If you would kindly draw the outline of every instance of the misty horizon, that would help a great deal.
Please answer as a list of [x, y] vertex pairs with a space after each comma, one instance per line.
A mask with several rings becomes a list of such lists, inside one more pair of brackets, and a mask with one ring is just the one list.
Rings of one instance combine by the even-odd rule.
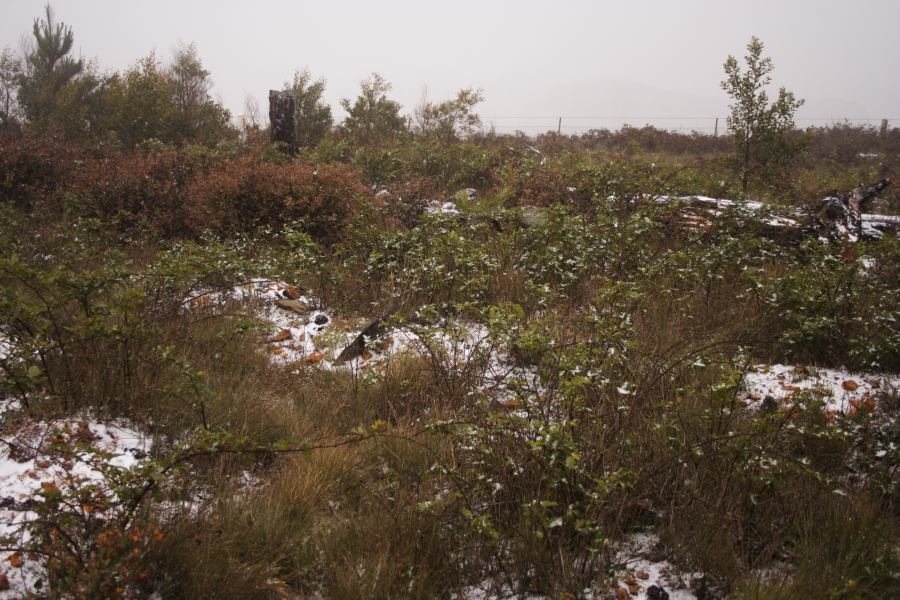
[[[345, 116], [339, 99], [357, 97], [360, 81], [377, 71], [394, 86], [390, 94], [409, 115], [424, 96], [440, 101], [467, 87], [480, 88], [486, 98], [478, 108], [485, 129], [533, 134], [561, 127], [564, 133], [580, 133], [593, 128], [650, 125], [664, 129], [713, 133], [717, 117], [719, 134], [724, 132], [729, 100], [720, 87], [726, 56], [742, 57], [752, 35], [760, 37], [774, 61], [773, 92], [782, 85], [807, 101], [797, 114], [798, 128], [844, 121], [877, 126], [883, 118], [899, 124], [900, 84], [888, 73], [897, 73], [900, 63], [889, 28], [900, 15], [900, 4], [878, 0], [856, 2], [850, 10], [838, 2], [755, 3], [721, 2], [647, 2], [625, 7], [613, 3], [569, 2], [553, 7], [537, 3], [457, 3], [452, 12], [441, 6], [410, 2], [350, 3], [328, 7], [305, 2], [266, 2], [254, 4], [197, 2], [118, 3], [59, 0], [51, 4], [58, 20], [72, 27], [77, 54], [95, 62], [99, 73], [124, 70], [153, 51], [165, 63], [177, 45], [194, 43], [214, 82], [213, 95], [236, 117], [244, 113], [245, 99], [252, 97], [266, 114], [268, 89], [280, 89], [296, 70], [309, 69], [314, 78], [326, 79], [325, 97], [338, 122]], [[0, 46], [17, 48], [43, 10], [44, 0], [25, 0], [7, 8], [0, 30]], [[855, 40], [847, 31], [851, 18], [866, 31], [864, 40]]]

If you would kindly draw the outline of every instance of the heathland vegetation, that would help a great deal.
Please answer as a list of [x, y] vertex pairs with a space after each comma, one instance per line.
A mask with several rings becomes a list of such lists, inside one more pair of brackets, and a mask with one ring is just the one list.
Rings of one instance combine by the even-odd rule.
[[[774, 67], [754, 38], [743, 61], [727, 59], [722, 86], [734, 102], [728, 135], [679, 134], [650, 127], [590, 131], [582, 135], [503, 135], [483, 129], [477, 110], [483, 92], [469, 88], [442, 102], [423, 102], [407, 116], [377, 73], [341, 104], [347, 116], [339, 123], [322, 97], [326, 82], [302, 68], [283, 86], [294, 96], [296, 149], [274, 143], [254, 106], [240, 128], [211, 94], [211, 77], [194, 46], [179, 47], [168, 62], [152, 53], [124, 72], [101, 73], [95, 63], [72, 57], [74, 33], [49, 11], [34, 22], [32, 42], [21, 55], [7, 49], [0, 62], [0, 396], [4, 467], [0, 477], [0, 594], [57, 598], [640, 598], [887, 598], [900, 596], [898, 541], [900, 521], [900, 243], [894, 231], [818, 236], [804, 224], [830, 198], [897, 173], [900, 130], [839, 125], [799, 130], [792, 119], [800, 101], [783, 89], [773, 102], [764, 94]], [[897, 187], [886, 187], [865, 212], [900, 213]], [[692, 195], [735, 200], [711, 204]]]

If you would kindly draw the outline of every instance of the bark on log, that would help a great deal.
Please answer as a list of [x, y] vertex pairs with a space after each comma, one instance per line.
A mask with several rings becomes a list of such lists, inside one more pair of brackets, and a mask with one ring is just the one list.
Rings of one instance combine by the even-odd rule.
[[854, 241], [868, 237], [879, 237], [871, 232], [864, 230], [863, 223], [863, 211], [892, 181], [886, 178], [868, 186], [860, 186], [849, 193], [840, 196], [833, 194], [823, 199], [821, 206], [810, 221], [809, 227], [821, 237], [834, 241], [846, 239]]
[[294, 119], [295, 105], [293, 93], [289, 90], [282, 91], [270, 90], [269, 99], [270, 139], [272, 143], [279, 142], [286, 144], [292, 153], [296, 151], [296, 136]]
[[370, 322], [350, 344], [344, 348], [337, 358], [334, 364], [338, 365], [354, 359], [362, 355], [366, 350], [366, 342], [383, 334], [384, 332], [384, 322], [398, 312], [400, 306], [400, 302], [399, 298], [395, 297], [390, 299], [388, 306], [381, 317], [376, 318]]
[[[877, 239], [887, 235], [900, 235], [900, 220], [890, 216], [867, 214], [863, 212], [880, 193], [891, 184], [891, 179], [883, 179], [873, 184], [861, 186], [846, 194], [840, 195], [834, 193], [823, 199], [818, 207], [811, 213], [796, 209], [767, 209], [765, 220], [760, 215], [762, 234], [784, 242], [795, 243], [807, 237], [815, 237], [834, 242], [855, 242], [861, 239]], [[761, 212], [768, 207], [758, 202], [739, 202], [696, 196], [682, 197], [658, 197], [653, 200], [659, 204], [677, 203], [683, 206], [675, 220], [678, 225], [696, 229], [708, 229], [714, 225], [713, 217], [723, 210], [736, 208], [749, 215]]]

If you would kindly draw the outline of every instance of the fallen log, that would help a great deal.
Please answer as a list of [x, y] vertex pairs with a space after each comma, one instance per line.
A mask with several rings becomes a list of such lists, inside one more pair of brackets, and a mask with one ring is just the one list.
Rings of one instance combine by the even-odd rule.
[[400, 307], [400, 298], [394, 297], [389, 302], [388, 306], [381, 316], [376, 318], [369, 322], [350, 344], [346, 346], [338, 356], [334, 363], [337, 365], [345, 363], [363, 355], [366, 350], [366, 345], [368, 341], [378, 337], [385, 332], [384, 326], [384, 322], [392, 316], [397, 313]]
[[797, 241], [809, 237], [817, 237], [825, 241], [838, 242], [856, 242], [862, 239], [879, 239], [886, 235], [897, 235], [900, 231], [900, 217], [870, 214], [863, 212], [881, 192], [891, 184], [891, 179], [883, 179], [873, 184], [859, 187], [843, 195], [833, 193], [823, 199], [815, 210], [808, 212], [798, 209], [771, 207], [763, 203], [754, 201], [737, 201], [699, 196], [673, 197], [659, 197], [654, 199], [657, 204], [679, 203], [689, 210], [682, 211], [677, 220], [678, 224], [686, 227], [707, 229], [713, 225], [713, 219], [727, 209], [738, 210], [750, 216], [761, 213], [760, 221], [772, 235], [784, 240]]

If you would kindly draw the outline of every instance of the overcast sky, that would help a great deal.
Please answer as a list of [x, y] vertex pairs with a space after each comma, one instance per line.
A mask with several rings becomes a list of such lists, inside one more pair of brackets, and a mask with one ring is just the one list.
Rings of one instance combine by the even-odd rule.
[[[556, 127], [556, 116], [563, 116], [563, 131], [578, 132], [593, 126], [652, 125], [670, 128], [712, 128], [715, 117], [727, 115], [728, 98], [719, 86], [726, 55], [742, 56], [752, 34], [760, 37], [775, 62], [774, 81], [806, 99], [799, 124], [821, 124], [810, 119], [899, 119], [891, 124], [900, 127], [900, 42], [895, 35], [900, 12], [899, 0], [570, 0], [542, 1], [260, 0], [239, 2], [227, 0], [54, 0], [57, 19], [73, 27], [78, 53], [96, 59], [101, 70], [124, 69], [153, 50], [166, 59], [178, 42], [195, 43], [214, 80], [214, 94], [235, 114], [242, 114], [245, 96], [255, 96], [266, 112], [268, 89], [280, 87], [296, 69], [308, 66], [314, 76], [327, 79], [326, 97], [340, 119], [339, 98], [356, 96], [359, 82], [375, 70], [393, 84], [392, 96], [411, 112], [426, 89], [429, 99], [442, 100], [463, 87], [482, 87], [486, 100], [479, 108], [486, 125], [494, 124], [500, 132], [520, 129], [532, 133]], [[44, 0], [1, 0], [0, 45], [17, 47], [43, 9]]]

